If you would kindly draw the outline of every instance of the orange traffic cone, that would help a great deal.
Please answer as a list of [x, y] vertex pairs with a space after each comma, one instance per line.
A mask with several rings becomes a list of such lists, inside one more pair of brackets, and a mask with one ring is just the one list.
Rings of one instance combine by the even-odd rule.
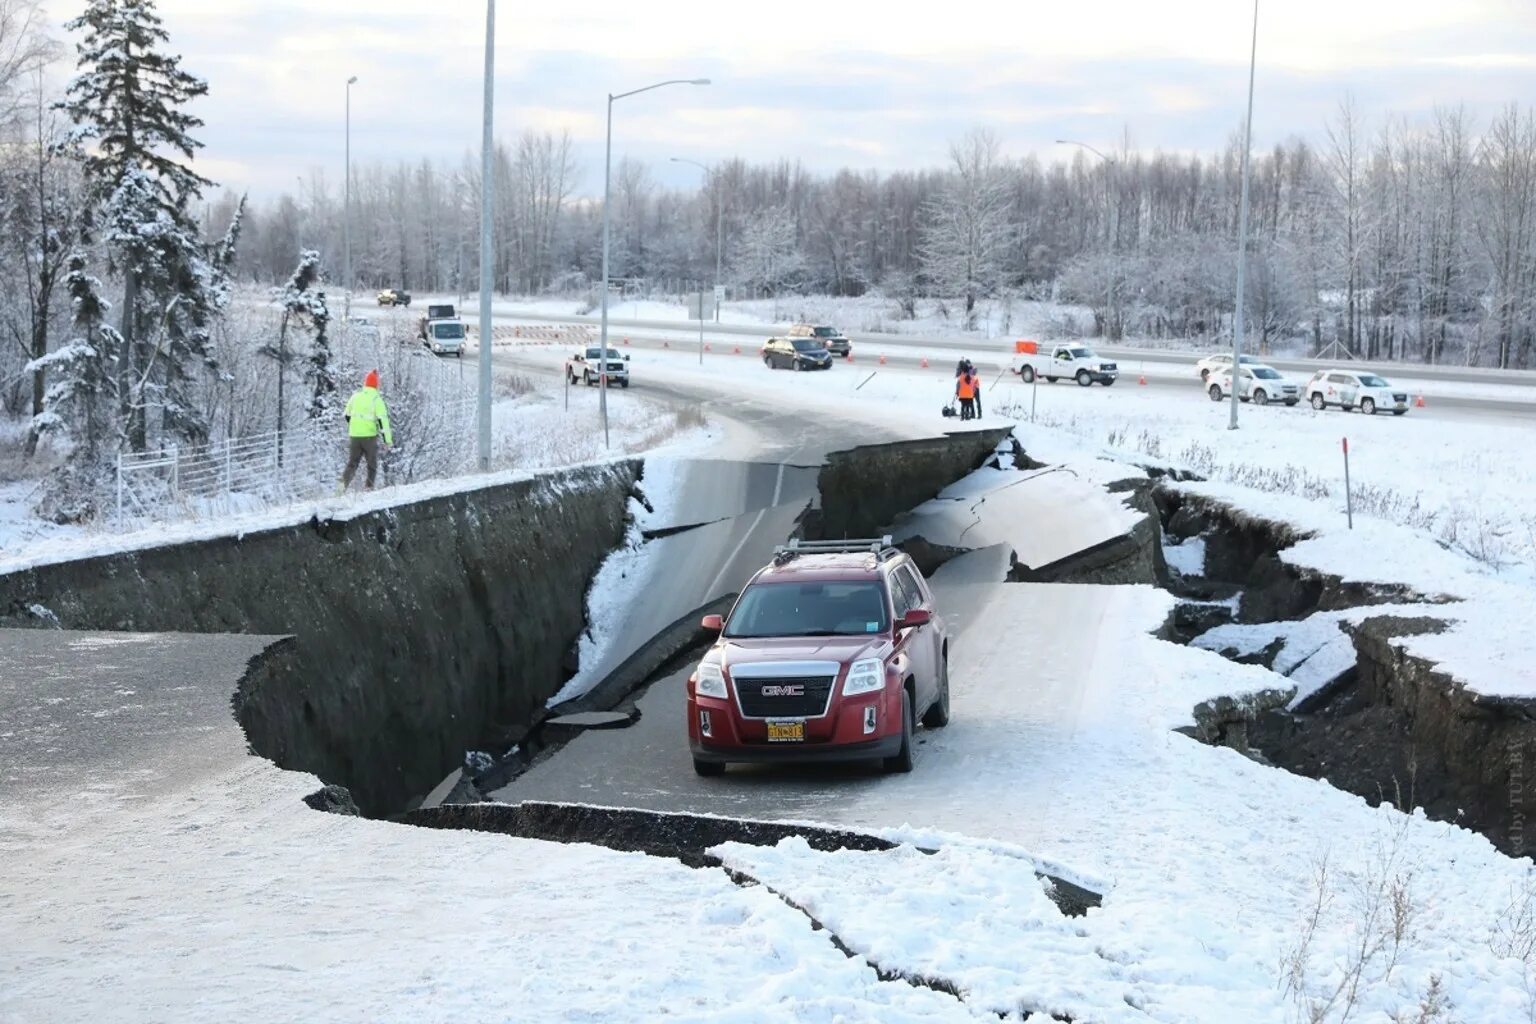
[[887, 361], [886, 355], [882, 353], [879, 357], [878, 361], [879, 365], [886, 365]]
[[921, 368], [925, 369], [929, 367], [929, 362], [926, 356], [921, 358]]
[[1415, 408], [1425, 408], [1426, 405], [1423, 393], [1421, 391], [1415, 400]]
[[712, 351], [711, 344], [706, 342], [703, 347], [705, 352], [709, 352]]
[[1139, 378], [1139, 386], [1147, 386], [1147, 380], [1143, 373]]
[[630, 346], [630, 340], [626, 335], [623, 339], [623, 346]]
[[854, 355], [851, 350], [845, 360], [850, 364], [852, 364], [856, 361]]
[[740, 355], [742, 350], [741, 350], [740, 346], [735, 346], [732, 354]]

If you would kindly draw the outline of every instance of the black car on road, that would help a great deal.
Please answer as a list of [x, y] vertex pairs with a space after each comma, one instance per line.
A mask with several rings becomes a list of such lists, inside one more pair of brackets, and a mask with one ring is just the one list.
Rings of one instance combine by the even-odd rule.
[[772, 369], [786, 368], [798, 371], [831, 369], [832, 355], [819, 339], [803, 337], [770, 338], [762, 350], [762, 357], [765, 365]]

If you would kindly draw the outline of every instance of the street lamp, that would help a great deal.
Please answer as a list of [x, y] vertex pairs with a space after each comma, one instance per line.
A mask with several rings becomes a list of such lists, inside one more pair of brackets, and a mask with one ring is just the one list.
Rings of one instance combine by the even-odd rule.
[[1256, 51], [1258, 15], [1258, 0], [1254, 0], [1254, 8], [1250, 60], [1250, 76], [1241, 168], [1241, 184], [1239, 242], [1234, 325], [1229, 430], [1238, 430], [1239, 391], [1241, 386], [1240, 365], [1241, 348], [1245, 327], [1245, 276], [1249, 214], [1249, 174]]
[[714, 283], [716, 296], [715, 309], [715, 319], [718, 324], [720, 318], [719, 299], [721, 292], [722, 276], [721, 272], [723, 245], [723, 198], [720, 193], [719, 183], [714, 172], [704, 164], [686, 158], [670, 157], [672, 162], [686, 163], [703, 170], [714, 186], [714, 197], [716, 209], [716, 262]]
[[599, 355], [600, 414], [602, 418], [605, 448], [610, 444], [606, 403], [606, 391], [608, 339], [609, 266], [610, 260], [612, 112], [614, 101], [670, 85], [710, 85], [708, 78], [664, 80], [648, 86], [618, 94], [608, 94], [603, 211], [601, 321]]
[[493, 254], [492, 225], [492, 177], [495, 16], [495, 0], [487, 0], [483, 95], [480, 249], [480, 282], [478, 338], [479, 347], [478, 358], [477, 445], [478, 465], [481, 472], [490, 471], [492, 425], [491, 408], [493, 327], [492, 318]]
[[[1106, 180], [1108, 189], [1112, 194], [1110, 200], [1110, 260], [1109, 305], [1112, 325], [1118, 320], [1116, 299], [1118, 268], [1115, 257], [1118, 241], [1118, 220], [1119, 198], [1117, 185], [1118, 171], [1118, 161], [1086, 143], [1070, 140], [1058, 139], [1056, 144], [1076, 146], [1096, 155], [1107, 164], [1108, 171]], [[1113, 334], [1113, 325], [1105, 332], [1112, 338]]]
[[344, 329], [350, 318], [350, 302], [352, 291], [352, 274], [350, 224], [351, 220], [350, 191], [351, 178], [350, 169], [350, 101], [351, 87], [358, 82], [357, 76], [350, 76], [346, 83], [346, 109], [344, 191], [344, 267], [343, 271], [345, 291], [344, 304]]

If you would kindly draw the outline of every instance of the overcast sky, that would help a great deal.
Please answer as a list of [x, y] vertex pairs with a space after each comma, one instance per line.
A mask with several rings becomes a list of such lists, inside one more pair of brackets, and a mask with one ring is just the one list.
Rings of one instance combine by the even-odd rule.
[[[847, 0], [627, 0], [501, 1], [497, 21], [496, 128], [507, 139], [526, 128], [570, 130], [581, 158], [584, 192], [601, 192], [604, 96], [672, 77], [709, 77], [714, 85], [659, 90], [616, 103], [614, 153], [647, 160], [663, 185], [691, 186], [700, 172], [667, 159], [797, 159], [812, 170], [917, 168], [944, 163], [948, 142], [975, 126], [991, 127], [1011, 156], [1067, 157], [1052, 141], [1066, 136], [1108, 148], [1127, 131], [1134, 147], [1206, 152], [1220, 148], [1240, 122], [1245, 96], [1251, 5], [1244, 0], [952, 0], [942, 3]], [[353, 160], [458, 158], [479, 144], [485, 3], [477, 0], [162, 0], [158, 6], [186, 69], [209, 80], [210, 95], [195, 111], [206, 123], [198, 169], [229, 187], [269, 197], [318, 172], [335, 183], [342, 177], [345, 80], [353, 74]], [[1512, 100], [1536, 102], [1536, 0], [1264, 0], [1259, 29], [1255, 147], [1295, 135], [1318, 136], [1342, 96], [1350, 91], [1373, 127], [1388, 115], [1416, 115], [1461, 102], [1483, 115]], [[78, 0], [53, 0], [61, 21], [84, 5]]]

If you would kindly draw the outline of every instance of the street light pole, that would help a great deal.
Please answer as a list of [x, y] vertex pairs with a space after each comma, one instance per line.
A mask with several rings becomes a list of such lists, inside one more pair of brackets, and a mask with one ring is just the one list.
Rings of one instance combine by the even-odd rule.
[[608, 358], [608, 313], [610, 282], [611, 169], [613, 103], [617, 100], [670, 85], [709, 85], [711, 80], [703, 78], [687, 80], [677, 79], [661, 81], [645, 87], [618, 94], [607, 94], [607, 106], [603, 210], [601, 313], [598, 378], [599, 382], [599, 401], [605, 448], [609, 447], [609, 427], [606, 401]]
[[1114, 325], [1118, 319], [1116, 302], [1118, 267], [1115, 257], [1118, 241], [1119, 198], [1118, 193], [1118, 161], [1086, 143], [1070, 140], [1058, 139], [1056, 144], [1077, 146], [1099, 157], [1106, 165], [1106, 184], [1109, 191], [1110, 219], [1109, 225], [1110, 237], [1109, 253], [1111, 262], [1108, 301], [1110, 309], [1110, 324], [1106, 326], [1106, 337], [1113, 339]]
[[357, 76], [351, 76], [346, 82], [346, 108], [344, 190], [344, 267], [343, 271], [345, 288], [344, 307], [344, 325], [350, 321], [350, 303], [353, 285], [352, 272], [350, 227], [351, 221], [350, 190], [351, 181], [350, 166], [350, 98], [351, 88], [358, 80]]
[[1258, 0], [1254, 0], [1254, 9], [1250, 61], [1250, 75], [1247, 111], [1244, 128], [1244, 142], [1241, 166], [1240, 213], [1236, 300], [1234, 324], [1229, 430], [1238, 430], [1239, 393], [1241, 386], [1241, 368], [1240, 359], [1245, 328], [1245, 275], [1248, 235], [1250, 157], [1258, 16]]
[[478, 460], [480, 472], [488, 472], [491, 464], [491, 433], [492, 345], [493, 335], [492, 312], [492, 294], [494, 262], [492, 243], [492, 177], [495, 16], [495, 0], [487, 0], [483, 109], [480, 247], [479, 376], [477, 412]]

